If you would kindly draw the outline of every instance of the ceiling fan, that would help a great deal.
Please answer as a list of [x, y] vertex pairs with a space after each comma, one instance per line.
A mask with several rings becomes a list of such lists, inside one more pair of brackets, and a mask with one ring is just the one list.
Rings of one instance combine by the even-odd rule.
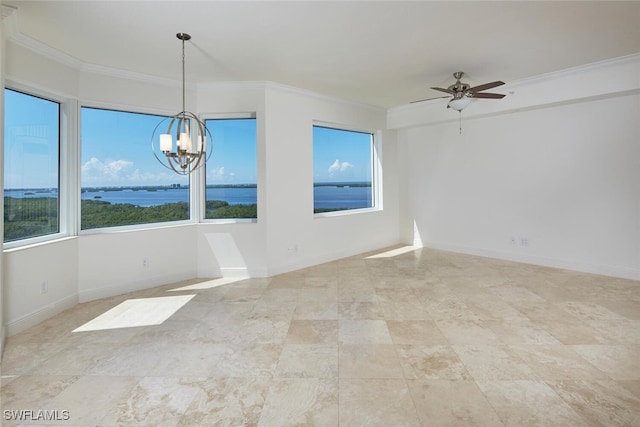
[[[496, 81], [472, 87], [468, 84], [460, 81], [464, 73], [460, 71], [453, 73], [454, 78], [456, 78], [456, 82], [447, 88], [431, 87], [431, 89], [447, 93], [453, 96], [447, 105], [447, 108], [451, 108], [457, 111], [460, 111], [470, 104], [472, 98], [495, 99], [500, 99], [506, 96], [503, 94], [482, 92], [502, 85], [506, 83], [500, 81]], [[411, 102], [414, 103], [438, 98], [430, 98]]]

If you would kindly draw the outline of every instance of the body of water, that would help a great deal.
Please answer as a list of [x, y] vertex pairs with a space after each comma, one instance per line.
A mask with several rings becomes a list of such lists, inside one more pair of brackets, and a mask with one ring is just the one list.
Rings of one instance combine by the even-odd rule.
[[[81, 196], [81, 200], [99, 200], [114, 204], [121, 203], [127, 203], [144, 207], [160, 205], [166, 203], [189, 202], [189, 190], [185, 188], [163, 188], [153, 190], [143, 189], [93, 189], [89, 190], [83, 189]], [[371, 186], [351, 186], [342, 184], [340, 185], [323, 185], [314, 187], [314, 208], [336, 209], [345, 208], [353, 209], [371, 207]], [[257, 199], [257, 187], [218, 187], [206, 189], [206, 200], [223, 200], [232, 205], [237, 204], [255, 204]], [[5, 197], [24, 198], [49, 197], [58, 197], [57, 191], [35, 190], [22, 190], [5, 190]]]

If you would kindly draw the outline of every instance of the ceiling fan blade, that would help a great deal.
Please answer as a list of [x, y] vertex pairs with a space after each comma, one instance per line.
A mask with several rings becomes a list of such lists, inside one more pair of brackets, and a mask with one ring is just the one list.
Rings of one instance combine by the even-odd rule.
[[469, 94], [470, 97], [475, 98], [496, 99], [501, 99], [505, 97], [505, 95], [504, 94], [492, 93], [475, 93], [473, 94]]
[[476, 86], [468, 89], [467, 92], [474, 94], [481, 91], [493, 88], [499, 86], [504, 85], [505, 83], [501, 81], [496, 81], [492, 82]]
[[435, 87], [431, 87], [431, 89], [447, 93], [451, 94], [455, 94], [455, 91], [452, 90], [447, 88], [447, 89]]
[[413, 101], [409, 102], [412, 103], [417, 103], [431, 100], [438, 99], [446, 98], [450, 98], [450, 96], [443, 96], [439, 97], [435, 97], [429, 98]]

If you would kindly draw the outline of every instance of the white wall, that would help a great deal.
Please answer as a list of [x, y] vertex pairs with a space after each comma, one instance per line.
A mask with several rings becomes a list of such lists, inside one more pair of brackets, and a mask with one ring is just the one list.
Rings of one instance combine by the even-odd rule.
[[373, 130], [385, 128], [385, 112], [298, 91], [272, 84], [267, 90], [266, 105], [267, 188], [265, 220], [268, 224], [267, 235], [267, 257], [270, 275], [355, 254], [361, 252], [397, 243], [399, 238], [397, 210], [397, 182], [394, 178], [397, 174], [395, 132], [384, 132], [381, 153], [384, 166], [385, 210], [358, 214], [349, 214], [332, 217], [313, 217], [313, 157], [312, 124], [316, 121]]
[[[494, 103], [490, 114], [473, 104], [462, 115], [463, 134], [459, 135], [457, 120], [436, 122], [428, 125], [403, 128], [400, 132], [401, 156], [407, 163], [407, 173], [403, 179], [408, 188], [403, 210], [403, 240], [438, 248], [636, 279], [640, 278], [640, 142], [640, 75], [637, 57], [572, 72], [572, 92], [558, 79], [549, 78], [514, 86], [520, 107], [500, 112]], [[590, 96], [590, 85], [583, 87], [596, 74], [602, 78], [602, 86], [596, 83], [595, 90], [600, 90], [612, 80], [619, 85], [621, 64], [626, 68], [630, 77], [624, 91], [617, 88], [610, 93]], [[394, 120], [410, 122], [412, 118], [397, 111]], [[549, 97], [558, 97], [557, 86], [565, 99], [549, 102]], [[473, 107], [481, 111], [474, 115]], [[522, 245], [524, 237], [529, 245]]]
[[[77, 291], [78, 287], [78, 271], [77, 266], [78, 238], [69, 238], [49, 243], [5, 251], [4, 255], [5, 305], [7, 325], [7, 335], [12, 335], [38, 323], [78, 303]], [[42, 293], [43, 284], [47, 289], [46, 293]]]
[[196, 277], [197, 262], [196, 229], [195, 225], [178, 225], [163, 228], [82, 235], [78, 240], [78, 252], [72, 262], [77, 265], [78, 275], [77, 291], [81, 302], [124, 293]]

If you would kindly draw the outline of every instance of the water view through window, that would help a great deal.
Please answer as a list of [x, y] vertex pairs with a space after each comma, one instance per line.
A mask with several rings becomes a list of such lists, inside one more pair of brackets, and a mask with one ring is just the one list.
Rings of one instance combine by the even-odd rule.
[[314, 184], [314, 213], [321, 213], [357, 209], [374, 207], [373, 186], [373, 165], [374, 145], [373, 134], [321, 126], [313, 126]]
[[4, 241], [6, 242], [52, 234], [59, 232], [59, 175], [60, 103], [5, 88], [4, 169]]
[[247, 117], [239, 117], [210, 119], [205, 121], [207, 127], [212, 134], [213, 142], [213, 152], [206, 165], [205, 218], [210, 219], [233, 218], [240, 218], [257, 219], [257, 147], [256, 120], [252, 114]]

